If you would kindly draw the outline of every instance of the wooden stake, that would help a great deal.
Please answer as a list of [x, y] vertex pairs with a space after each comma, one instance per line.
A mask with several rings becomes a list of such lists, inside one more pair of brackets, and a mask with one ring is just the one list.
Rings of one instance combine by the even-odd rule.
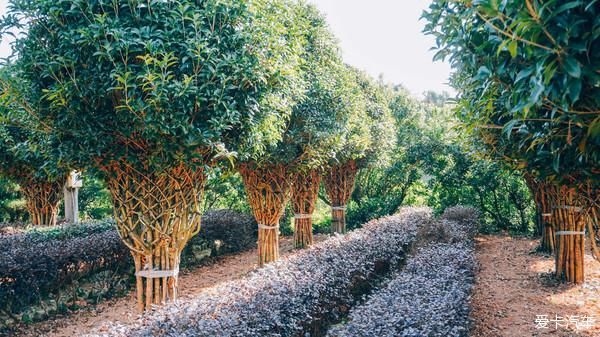
[[554, 190], [552, 197], [553, 201], [553, 219], [556, 229], [556, 242], [555, 264], [556, 276], [561, 280], [572, 283], [580, 283], [584, 282], [584, 241], [585, 237], [583, 233], [585, 229], [584, 214], [576, 189], [568, 186], [560, 186]]

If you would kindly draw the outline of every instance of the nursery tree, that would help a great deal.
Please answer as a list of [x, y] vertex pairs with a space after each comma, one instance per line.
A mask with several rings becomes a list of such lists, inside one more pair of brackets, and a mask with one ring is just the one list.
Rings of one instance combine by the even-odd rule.
[[551, 220], [556, 231], [556, 276], [570, 282], [580, 283], [584, 281], [583, 265], [584, 227], [590, 213], [597, 212], [600, 174], [600, 75], [600, 36], [597, 32], [599, 8], [594, 2], [570, 1], [547, 1], [542, 3], [532, 0], [518, 2], [437, 0], [424, 15], [429, 22], [424, 30], [436, 37], [439, 50], [435, 58], [449, 57], [455, 71], [451, 81], [460, 93], [458, 116], [471, 128], [496, 128], [502, 130], [502, 134], [530, 172], [539, 172], [539, 177], [553, 185], [550, 197], [552, 208]]
[[25, 198], [30, 221], [35, 226], [55, 226], [58, 214], [58, 206], [62, 196], [62, 190], [67, 171], [58, 169], [55, 157], [52, 152], [45, 133], [23, 127], [28, 119], [36, 118], [39, 107], [39, 96], [28, 90], [22, 80], [17, 78], [16, 70], [11, 66], [0, 68], [0, 174], [18, 183], [22, 194]]
[[336, 39], [330, 31], [325, 19], [313, 5], [304, 5], [300, 7], [302, 20], [306, 23], [301, 69], [303, 78], [307, 84], [306, 92], [293, 108], [288, 128], [284, 134], [281, 146], [277, 150], [282, 158], [293, 159], [289, 164], [292, 178], [292, 206], [294, 213], [294, 229], [295, 247], [302, 248], [313, 244], [312, 227], [312, 217], [315, 207], [322, 175], [327, 162], [339, 150], [344, 130], [343, 121], [347, 119], [349, 114], [354, 113], [356, 108], [351, 83], [341, 58]]
[[201, 200], [207, 171], [219, 157], [227, 155], [222, 139], [234, 131], [243, 133], [247, 142], [259, 153], [272, 138], [277, 138], [280, 115], [277, 110], [262, 109], [260, 103], [266, 101], [276, 106], [285, 100], [274, 90], [287, 80], [296, 55], [282, 35], [287, 27], [281, 23], [279, 16], [286, 7], [283, 1], [243, 0], [115, 1], [62, 0], [26, 2], [14, 0], [3, 22], [4, 30], [25, 32], [16, 40], [15, 49], [19, 65], [34, 88], [45, 93], [40, 118], [53, 129], [49, 135], [58, 145], [59, 159], [81, 168], [92, 166], [102, 172], [113, 199], [115, 218], [120, 235], [134, 257], [136, 274], [137, 302], [139, 310], [176, 298], [180, 255], [188, 240], [200, 230]]
[[288, 127], [289, 120], [293, 107], [301, 97], [305, 89], [300, 67], [305, 23], [299, 12], [300, 5], [292, 1], [265, 1], [262, 13], [262, 25], [254, 28], [265, 33], [258, 34], [260, 38], [279, 46], [284, 56], [275, 64], [281, 68], [279, 84], [265, 87], [254, 107], [263, 114], [256, 125], [244, 132], [233, 132], [229, 134], [228, 142], [238, 155], [239, 163], [238, 168], [243, 180], [250, 207], [258, 224], [258, 245], [259, 265], [279, 259], [279, 222], [289, 197], [291, 182], [290, 172], [288, 163], [290, 158], [284, 157], [278, 149], [281, 143], [283, 130]]
[[330, 161], [330, 167], [324, 176], [324, 183], [327, 194], [332, 207], [332, 232], [343, 233], [347, 230], [345, 216], [347, 203], [351, 196], [358, 169], [373, 165], [381, 165], [389, 159], [389, 155], [395, 144], [395, 125], [389, 107], [389, 103], [385, 94], [383, 85], [378, 83], [361, 71], [348, 67], [348, 72], [351, 81], [355, 81], [355, 87], [350, 91], [353, 98], [359, 102], [354, 106], [359, 110], [349, 115], [344, 124], [345, 133], [341, 139], [341, 147]]

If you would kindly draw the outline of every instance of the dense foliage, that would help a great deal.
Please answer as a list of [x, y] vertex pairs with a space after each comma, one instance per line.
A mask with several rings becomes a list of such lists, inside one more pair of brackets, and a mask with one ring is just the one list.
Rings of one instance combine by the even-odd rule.
[[438, 58], [449, 58], [455, 70], [451, 80], [460, 93], [459, 116], [473, 129], [500, 130], [509, 143], [495, 148], [501, 157], [506, 156], [548, 176], [557, 175], [561, 178], [567, 175], [584, 176], [597, 179], [600, 162], [600, 94], [600, 74], [596, 71], [600, 66], [600, 29], [599, 8], [595, 2], [573, 1], [549, 1], [542, 3], [532, 0], [516, 2], [481, 1], [472, 2], [443, 0], [434, 2], [424, 16], [430, 21], [425, 31], [436, 36], [438, 47]]
[[[124, 160], [146, 170], [172, 165], [183, 160], [190, 163], [195, 162], [203, 152], [198, 148], [215, 149], [221, 145], [225, 133], [234, 130], [239, 133], [256, 127], [261, 135], [248, 140], [249, 146], [259, 148], [272, 138], [273, 128], [281, 124], [278, 117], [266, 116], [278, 110], [256, 109], [259, 100], [278, 107], [277, 83], [289, 83], [289, 68], [294, 66], [295, 54], [287, 43], [270, 39], [289, 28], [283, 24], [287, 9], [280, 3], [257, 1], [250, 3], [234, 0], [201, 2], [187, 1], [165, 2], [161, 1], [99, 2], [48, 1], [29, 5], [18, 1], [13, 2], [4, 23], [7, 29], [16, 27], [27, 32], [26, 37], [20, 37], [15, 44], [23, 77], [29, 77], [37, 89], [44, 90], [46, 106], [38, 116], [51, 126], [64, 160], [82, 167], [113, 160]], [[272, 22], [278, 22], [282, 25], [273, 28]], [[277, 21], [272, 18], [281, 14]]]
[[362, 169], [358, 174], [348, 211], [348, 225], [353, 228], [370, 219], [394, 213], [402, 205], [429, 205], [438, 212], [457, 204], [471, 205], [482, 212], [481, 230], [485, 232], [508, 230], [513, 233], [528, 234], [532, 232], [535, 212], [530, 193], [520, 173], [514, 171], [508, 166], [493, 162], [482, 156], [474, 148], [472, 138], [458, 131], [459, 121], [452, 115], [452, 105], [444, 94], [428, 93], [422, 101], [415, 99], [400, 86], [386, 86], [396, 132], [396, 144], [391, 153], [391, 160], [381, 165]]

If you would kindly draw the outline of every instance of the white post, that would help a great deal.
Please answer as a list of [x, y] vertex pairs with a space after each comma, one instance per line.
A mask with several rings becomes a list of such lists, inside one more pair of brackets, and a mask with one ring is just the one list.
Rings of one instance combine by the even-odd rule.
[[64, 189], [64, 196], [65, 218], [67, 222], [72, 223], [79, 223], [78, 205], [78, 191], [82, 184], [81, 173], [77, 171], [72, 171], [67, 179]]

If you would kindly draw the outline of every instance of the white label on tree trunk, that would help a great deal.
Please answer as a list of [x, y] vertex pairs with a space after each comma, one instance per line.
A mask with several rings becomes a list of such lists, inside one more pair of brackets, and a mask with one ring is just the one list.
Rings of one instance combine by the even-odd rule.
[[141, 270], [136, 272], [135, 275], [140, 277], [149, 278], [159, 278], [170, 277], [174, 277], [178, 276], [179, 270], [180, 269], [176, 269], [172, 270]]
[[585, 232], [583, 231], [559, 231], [554, 235], [585, 235]]

